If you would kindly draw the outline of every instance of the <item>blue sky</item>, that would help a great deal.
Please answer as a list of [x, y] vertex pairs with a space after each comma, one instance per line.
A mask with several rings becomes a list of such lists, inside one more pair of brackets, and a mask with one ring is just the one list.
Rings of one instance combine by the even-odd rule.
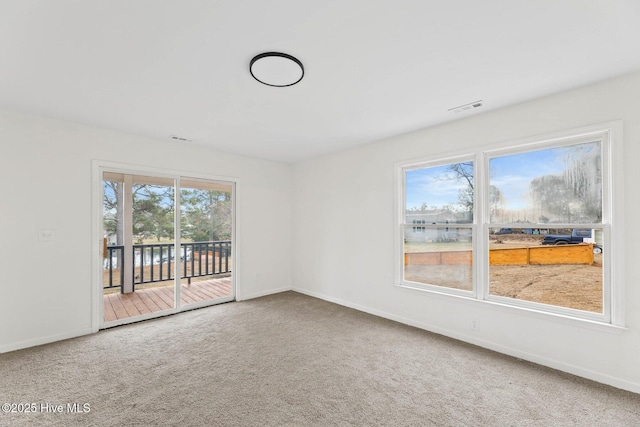
[[[495, 186], [502, 192], [504, 208], [508, 210], [516, 210], [530, 207], [529, 190], [531, 179], [547, 175], [563, 173], [565, 166], [564, 159], [568, 148], [553, 148], [505, 156], [497, 157], [490, 160], [490, 184]], [[446, 165], [406, 171], [406, 208], [418, 207], [424, 202], [430, 207], [435, 205], [439, 207], [450, 204], [458, 208], [458, 190], [466, 187], [466, 180], [458, 178]]]
[[448, 166], [438, 166], [426, 168], [406, 171], [406, 208], [419, 207], [425, 202], [429, 207], [434, 206], [441, 207], [447, 204], [455, 205], [458, 200], [458, 190], [466, 187], [466, 180], [457, 178], [455, 174], [448, 169]]
[[546, 175], [557, 174], [562, 174], [565, 168], [563, 157], [564, 149], [548, 149], [493, 158], [490, 162], [490, 184], [496, 187], [502, 192], [504, 208], [508, 210], [523, 209], [530, 206], [530, 184], [533, 179]]

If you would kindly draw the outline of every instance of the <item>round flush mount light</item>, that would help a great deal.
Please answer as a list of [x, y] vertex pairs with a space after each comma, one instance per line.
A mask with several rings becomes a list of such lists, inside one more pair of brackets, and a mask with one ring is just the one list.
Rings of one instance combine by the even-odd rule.
[[292, 86], [301, 81], [304, 75], [304, 66], [298, 59], [288, 54], [277, 52], [267, 52], [258, 55], [253, 58], [250, 63], [250, 71], [252, 76], [259, 82], [269, 86], [280, 87]]

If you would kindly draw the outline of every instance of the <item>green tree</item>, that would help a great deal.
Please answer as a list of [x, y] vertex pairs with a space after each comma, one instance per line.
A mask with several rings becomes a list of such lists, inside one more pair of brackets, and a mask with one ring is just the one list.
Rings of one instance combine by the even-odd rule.
[[[165, 239], [173, 239], [174, 219], [173, 187], [144, 184], [135, 184], [132, 189], [133, 200], [132, 225], [132, 232], [138, 244], [147, 239], [153, 238], [158, 240]], [[124, 189], [124, 183], [115, 181], [105, 181], [103, 183], [103, 195], [104, 229], [108, 234], [116, 236], [116, 244], [121, 246], [124, 242], [124, 205], [123, 201]]]
[[159, 241], [163, 239], [173, 239], [174, 231], [174, 191], [172, 187], [144, 184], [135, 184], [133, 187], [133, 234], [139, 244], [143, 243], [146, 239], [155, 239]]
[[124, 230], [123, 217], [124, 213], [122, 208], [123, 204], [124, 188], [124, 184], [121, 182], [104, 180], [103, 183], [103, 223], [104, 229], [108, 234], [116, 237], [116, 245], [124, 245]]
[[188, 239], [194, 241], [212, 241], [227, 240], [231, 239], [232, 204], [231, 193], [227, 191], [219, 191], [199, 189], [184, 189], [181, 191], [182, 201], [181, 205], [183, 212], [181, 222], [182, 238]]
[[[182, 210], [181, 221], [181, 238], [193, 241], [231, 240], [232, 203], [230, 191], [216, 191], [200, 189], [183, 189], [181, 203]], [[142, 184], [135, 184], [132, 189], [133, 197], [132, 230], [136, 243], [140, 244], [149, 239], [161, 240], [166, 239], [172, 240], [174, 235], [174, 188], [160, 185]], [[123, 207], [123, 182], [103, 181], [104, 193], [103, 205], [104, 229], [108, 234], [116, 236], [116, 243], [121, 246], [124, 240]]]

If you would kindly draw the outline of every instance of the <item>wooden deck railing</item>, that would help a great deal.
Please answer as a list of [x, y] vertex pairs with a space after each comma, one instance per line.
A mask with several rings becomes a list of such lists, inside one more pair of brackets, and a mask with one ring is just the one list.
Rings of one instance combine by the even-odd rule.
[[[225, 241], [214, 241], [182, 243], [180, 250], [181, 269], [180, 274], [180, 279], [187, 279], [189, 283], [193, 277], [214, 276], [231, 272], [232, 265], [231, 254], [231, 240]], [[133, 286], [143, 284], [173, 280], [175, 276], [176, 265], [174, 244], [168, 243], [161, 244], [151, 244], [133, 245]], [[104, 266], [104, 289], [120, 287], [122, 291], [125, 280], [123, 265], [124, 255], [124, 246], [108, 246]]]

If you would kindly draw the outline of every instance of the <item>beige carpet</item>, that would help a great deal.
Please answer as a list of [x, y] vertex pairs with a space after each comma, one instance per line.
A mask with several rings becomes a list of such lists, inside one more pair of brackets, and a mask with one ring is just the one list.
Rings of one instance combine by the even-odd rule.
[[[0, 425], [182, 426], [531, 426], [640, 426], [640, 396], [602, 385], [299, 294], [288, 292], [244, 302], [231, 303], [104, 331], [94, 335], [0, 355], [0, 403], [34, 403], [36, 413], [0, 413]], [[69, 409], [90, 410], [85, 413], [69, 413]], [[52, 411], [62, 405], [62, 413]]]

